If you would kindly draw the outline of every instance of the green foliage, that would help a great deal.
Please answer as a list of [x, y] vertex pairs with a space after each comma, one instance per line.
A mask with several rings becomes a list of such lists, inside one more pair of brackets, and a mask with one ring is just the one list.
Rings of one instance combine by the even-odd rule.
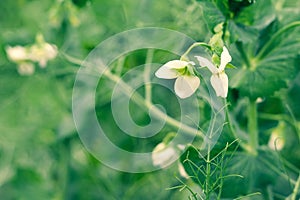
[[[300, 77], [299, 73], [300, 51], [300, 2], [292, 0], [201, 0], [190, 1], [174, 0], [161, 1], [109, 0], [71, 0], [57, 1], [19, 0], [17, 1], [0, 1], [0, 111], [0, 199], [154, 199], [267, 199], [274, 200], [289, 199], [294, 200], [299, 199], [300, 145]], [[178, 173], [177, 162], [165, 170], [155, 172], [134, 174], [117, 171], [106, 166], [94, 158], [84, 147], [77, 134], [72, 115], [72, 92], [76, 74], [83, 59], [102, 41], [119, 32], [134, 28], [152, 26], [170, 28], [184, 33], [198, 41], [208, 42], [208, 54], [212, 50], [214, 59], [220, 60], [223, 45], [227, 46], [233, 61], [225, 67], [229, 80], [229, 94], [225, 103], [226, 123], [216, 120], [216, 126], [212, 130], [223, 128], [222, 134], [212, 150], [210, 146], [203, 148], [203, 138], [197, 138], [189, 145], [179, 161], [184, 167], [190, 177], [186, 179], [174, 178]], [[101, 77], [96, 94], [96, 113], [110, 139], [125, 150], [136, 152], [151, 151], [158, 143], [168, 140], [167, 133], [177, 131], [172, 127], [167, 125], [154, 137], [148, 140], [130, 137], [122, 132], [114, 120], [111, 110], [111, 95], [115, 84], [108, 77]], [[42, 34], [47, 42], [57, 45], [59, 53], [55, 59], [48, 61], [46, 69], [35, 64], [35, 73], [30, 76], [21, 76], [18, 72], [18, 63], [11, 62], [6, 51], [7, 46], [26, 46], [34, 44], [36, 34]], [[123, 56], [111, 64], [112, 74], [121, 77], [136, 66], [150, 62], [155, 63], [165, 63], [179, 57], [167, 52], [155, 49], [149, 61], [149, 50], [139, 50]], [[162, 104], [172, 119], [179, 120], [180, 112], [179, 103], [169, 90], [154, 85], [151, 89], [153, 104]], [[201, 130], [206, 130], [214, 119], [212, 115], [210, 99], [198, 99], [195, 103], [199, 109], [201, 120], [196, 126]], [[131, 100], [130, 105], [130, 113], [137, 124], [144, 125], [150, 121], [148, 112]], [[198, 92], [205, 93], [204, 85], [209, 84], [208, 69], [199, 67], [196, 62], [196, 72], [201, 78], [201, 85]], [[146, 87], [141, 87], [135, 92], [141, 96], [146, 92]], [[165, 188], [181, 188], [181, 190], [165, 190]], [[279, 136], [273, 141], [273, 135]], [[129, 166], [133, 163], [122, 163]]]
[[[299, 43], [297, 37], [299, 34], [300, 29], [295, 26], [299, 25], [289, 24], [273, 34], [268, 42], [258, 42], [260, 43], [264, 43], [262, 47], [258, 49], [252, 45], [244, 45], [238, 42], [236, 47], [240, 54], [240, 59], [245, 61], [241, 64], [244, 68], [233, 76], [233, 87], [239, 88], [243, 96], [245, 95], [255, 99], [259, 97], [267, 97], [272, 95], [281, 89], [287, 87], [287, 83], [295, 78], [296, 74], [299, 72], [299, 68], [296, 64], [299, 60], [298, 56], [299, 54]], [[288, 36], [286, 36], [286, 31], [288, 31], [290, 26], [291, 27], [296, 30], [290, 30]], [[261, 84], [265, 86], [265, 91], [260, 89]], [[244, 52], [243, 48], [248, 49]]]
[[[1, 29], [0, 40], [0, 107], [1, 111], [0, 120], [0, 199], [160, 199], [182, 199], [184, 194], [173, 191], [163, 190], [178, 181], [171, 179], [174, 170], [145, 174], [131, 174], [118, 172], [105, 166], [95, 159], [85, 150], [77, 135], [71, 112], [72, 99], [72, 91], [78, 66], [67, 62], [62, 54], [67, 53], [79, 59], [83, 58], [100, 42], [114, 34], [135, 27], [151, 26], [174, 27], [183, 32], [189, 24], [183, 19], [178, 20], [178, 13], [184, 13], [180, 6], [191, 6], [179, 1], [169, 1], [163, 2], [158, 5], [145, 1], [141, 2], [131, 1], [54, 1], [0, 1], [0, 25]], [[46, 41], [57, 46], [61, 54], [54, 61], [49, 61], [45, 70], [37, 67], [33, 76], [20, 76], [17, 71], [17, 64], [10, 62], [5, 51], [6, 46], [27, 45], [33, 44], [37, 33], [43, 34]], [[109, 101], [112, 85], [110, 81], [103, 79], [100, 84], [108, 87], [99, 89], [97, 101], [97, 109], [101, 110], [108, 117], [110, 107]], [[125, 64], [120, 73], [124, 73], [132, 67], [144, 63], [145, 55], [144, 51], [125, 58]], [[122, 147], [139, 151], [146, 142], [137, 146], [138, 141], [131, 138], [125, 138], [122, 142]], [[185, 31], [201, 39], [201, 22], [198, 26]], [[162, 62], [168, 59], [169, 54], [157, 52], [156, 62]], [[172, 6], [172, 10], [165, 12], [163, 8], [174, 3], [178, 6]], [[160, 135], [155, 141], [147, 146], [153, 148], [159, 141]], [[187, 16], [192, 16], [198, 9], [193, 7]], [[107, 118], [107, 127], [111, 130], [111, 122]], [[111, 138], [117, 135], [113, 128]], [[135, 117], [144, 124], [143, 118]]]
[[[298, 15], [290, 15], [287, 21], [285, 11], [299, 13], [299, 9], [289, 1], [276, 2], [272, 1], [206, 1], [197, 1], [202, 9], [204, 18], [208, 27], [212, 32], [214, 39], [220, 33], [215, 30], [219, 25], [223, 23], [222, 38], [226, 44], [230, 46], [230, 52], [233, 58], [232, 64], [238, 68], [228, 69], [230, 85], [233, 89], [229, 98], [230, 104], [228, 116], [228, 125], [213, 152], [222, 152], [222, 142], [231, 141], [237, 138], [241, 139], [237, 152], [229, 152], [228, 166], [221, 170], [221, 163], [210, 163], [210, 168], [213, 172], [213, 176], [207, 173], [207, 157], [200, 156], [199, 150], [189, 149], [187, 154], [184, 154], [182, 161], [191, 178], [203, 189], [205, 196], [198, 199], [217, 199], [221, 198], [230, 199], [234, 198], [239, 199], [249, 198], [258, 199], [283, 199], [288, 196], [296, 198], [295, 187], [297, 191], [296, 181], [299, 174], [299, 166], [297, 157], [299, 150], [299, 125], [296, 117], [299, 109], [295, 109], [295, 103], [298, 96], [296, 90], [298, 81], [294, 81], [299, 72], [299, 41], [300, 27]], [[276, 153], [268, 148], [275, 144], [270, 139], [275, 133], [280, 135], [274, 148], [280, 148], [278, 141], [284, 141], [284, 149]], [[224, 184], [213, 187], [215, 182], [219, 180], [220, 173], [224, 174]], [[209, 193], [205, 184], [209, 179], [211, 190]], [[263, 102], [259, 104], [254, 102], [261, 97]], [[294, 152], [290, 157], [285, 151]], [[237, 176], [229, 176], [233, 173]], [[220, 192], [221, 196], [217, 196]]]

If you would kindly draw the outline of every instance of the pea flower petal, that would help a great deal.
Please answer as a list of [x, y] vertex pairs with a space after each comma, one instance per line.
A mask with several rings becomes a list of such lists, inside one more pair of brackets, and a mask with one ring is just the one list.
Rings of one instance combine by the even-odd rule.
[[226, 48], [224, 45], [223, 50], [221, 54], [221, 60], [219, 68], [220, 71], [223, 71], [228, 63], [231, 62], [232, 59], [227, 48]]
[[165, 64], [165, 65], [172, 69], [180, 69], [188, 65], [190, 63], [186, 61], [177, 60], [173, 60], [168, 62]]
[[199, 56], [195, 56], [199, 62], [200, 66], [205, 67], [207, 67], [213, 74], [218, 73], [218, 68], [212, 64], [209, 60], [203, 57]]
[[8, 46], [6, 49], [7, 55], [10, 60], [14, 62], [18, 62], [27, 60], [28, 58], [28, 54], [26, 48], [22, 46], [18, 46], [12, 47]]
[[[158, 78], [167, 79], [173, 79], [178, 77], [179, 75], [177, 71], [175, 70], [174, 69], [171, 62], [173, 61], [171, 61], [167, 63], [158, 69], [155, 74]], [[179, 64], [173, 62], [176, 66]]]
[[196, 64], [192, 62], [183, 61], [179, 60], [173, 60], [168, 62], [158, 69], [155, 74], [157, 78], [168, 79], [176, 79], [174, 87], [175, 93], [181, 98], [186, 98], [190, 96], [196, 91], [200, 84], [200, 79], [196, 76], [195, 75], [192, 66]]
[[18, 72], [20, 75], [24, 75], [26, 76], [31, 75], [33, 74], [35, 69], [33, 63], [29, 62], [23, 62], [19, 64], [18, 67]]
[[179, 97], [183, 99], [188, 97], [190, 96], [196, 91], [200, 84], [200, 79], [196, 76], [181, 76], [176, 79], [174, 87], [175, 88], [175, 92]]
[[54, 45], [48, 43], [44, 43], [42, 44], [37, 44], [33, 45], [30, 49], [30, 53], [29, 55], [30, 59], [39, 63], [40, 67], [44, 68], [49, 60], [51, 60], [55, 58], [57, 54], [57, 47]]
[[215, 91], [217, 96], [219, 96], [223, 98], [226, 98], [228, 93], [228, 77], [225, 72], [225, 68], [226, 66], [232, 59], [227, 48], [224, 45], [221, 55], [221, 59], [220, 66], [218, 67], [216, 66], [207, 59], [200, 56], [195, 56], [199, 62], [200, 66], [205, 67], [206, 67], [211, 71], [212, 75], [210, 80], [211, 82], [211, 84]]
[[225, 98], [227, 97], [228, 89], [228, 77], [224, 72], [219, 74], [214, 74], [212, 75], [210, 80], [213, 87], [215, 91], [217, 96], [222, 96], [220, 97]]

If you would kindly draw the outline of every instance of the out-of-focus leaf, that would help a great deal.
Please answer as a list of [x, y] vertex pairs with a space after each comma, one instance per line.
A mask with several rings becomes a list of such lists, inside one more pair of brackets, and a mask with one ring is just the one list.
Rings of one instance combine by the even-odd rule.
[[84, 7], [87, 3], [88, 2], [90, 1], [88, 0], [72, 0], [72, 1], [76, 6], [80, 7]]
[[[258, 197], [258, 199], [264, 199], [267, 194], [267, 185], [275, 184], [279, 181], [284, 181], [278, 177], [278, 174], [274, 171], [279, 170], [280, 172], [280, 165], [278, 160], [274, 160], [275, 156], [271, 151], [261, 150], [257, 156], [251, 155], [243, 152], [239, 152], [235, 154], [229, 162], [228, 167], [225, 171], [224, 177], [231, 174], [238, 174], [244, 177], [243, 178], [232, 176], [234, 177], [228, 177], [224, 179], [224, 187], [222, 191], [222, 196], [225, 198], [229, 198], [241, 196], [246, 195], [257, 192], [262, 193]], [[290, 184], [286, 181], [281, 183], [287, 185]]]
[[[251, 26], [258, 29], [261, 29], [267, 26], [274, 20], [276, 16], [272, 4], [271, 0], [258, 0], [260, 1], [256, 1], [250, 6], [246, 7], [236, 16], [234, 20], [236, 23], [240, 23], [247, 26]], [[259, 10], [263, 10], [263, 12], [256, 12]]]
[[285, 100], [290, 109], [291, 109], [292, 113], [296, 118], [296, 119], [300, 121], [300, 103], [299, 105], [300, 99], [300, 92], [299, 94], [300, 88], [300, 75], [298, 72], [298, 74], [294, 81], [292, 82], [287, 95], [285, 96], [284, 97]]
[[209, 29], [212, 31], [215, 27], [216, 26], [221, 23], [225, 22], [225, 18], [226, 19], [224, 15], [217, 6], [216, 4], [211, 1], [207, 0], [200, 0], [199, 3], [202, 9], [204, 19], [207, 24]]
[[251, 4], [255, 3], [255, 0], [228, 0], [229, 6], [231, 11], [235, 13], [236, 14], [237, 14], [242, 11], [243, 11], [244, 8], [251, 5]]
[[[253, 99], [260, 97], [267, 97], [273, 95], [277, 91], [283, 88], [286, 88], [288, 83], [294, 79], [300, 69], [298, 66], [299, 58], [300, 41], [298, 36], [300, 33], [300, 28], [292, 27], [295, 29], [290, 28], [288, 31], [275, 34], [274, 38], [264, 45], [257, 55], [258, 56], [251, 57], [255, 52], [252, 47], [247, 53], [248, 59], [248, 63], [244, 63], [243, 67], [237, 71], [231, 70], [236, 73], [232, 76], [231, 84], [232, 86], [240, 89], [241, 95], [248, 96]], [[243, 54], [241, 49], [239, 49], [240, 53]], [[262, 91], [261, 87], [265, 88]]]
[[279, 21], [284, 24], [286, 24], [290, 23], [294, 21], [299, 21], [300, 19], [300, 1], [288, 0], [272, 0], [273, 5], [275, 5], [275, 11]]
[[252, 42], [256, 40], [258, 35], [258, 31], [255, 28], [247, 26], [244, 25], [239, 23], [235, 23], [233, 20], [229, 20], [228, 24], [228, 28], [230, 31], [230, 41], [233, 42], [238, 41], [246, 43], [248, 43]]
[[[242, 12], [236, 14], [233, 18], [228, 21], [228, 29], [230, 33], [230, 41], [232, 42], [239, 41], [245, 43], [252, 43], [258, 40], [259, 32], [267, 27], [275, 20], [276, 16], [272, 5], [270, 0], [264, 1], [255, 1], [255, 3], [249, 4], [246, 8], [241, 8]], [[258, 9], [264, 9], [265, 12], [257, 12]]]

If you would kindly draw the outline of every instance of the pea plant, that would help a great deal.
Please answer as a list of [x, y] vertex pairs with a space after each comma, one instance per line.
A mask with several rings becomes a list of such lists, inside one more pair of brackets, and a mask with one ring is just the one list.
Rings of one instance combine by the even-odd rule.
[[[299, 28], [300, 22], [296, 19], [288, 20], [278, 14], [270, 1], [241, 1], [237, 0], [227, 1], [216, 1], [196, 1], [202, 7], [203, 15], [208, 27], [212, 32], [212, 36], [207, 43], [203, 42], [194, 43], [178, 60], [171, 60], [157, 70], [155, 74], [158, 78], [167, 79], [176, 79], [174, 86], [175, 93], [181, 98], [187, 98], [196, 91], [200, 84], [202, 75], [199, 68], [207, 68], [211, 73], [210, 82], [218, 98], [224, 98], [227, 122], [216, 147], [212, 149], [208, 147], [208, 152], [204, 152], [196, 145], [191, 145], [181, 157], [181, 163], [186, 171], [183, 176], [193, 181], [200, 189], [196, 191], [183, 181], [181, 185], [173, 187], [191, 191], [190, 199], [299, 199], [299, 183], [300, 179], [298, 166], [299, 160], [288, 160], [288, 154], [299, 154], [299, 152], [288, 149], [292, 146], [299, 146], [299, 125], [295, 116], [297, 111], [291, 108], [288, 98], [289, 92], [285, 89], [291, 86], [294, 82], [299, 69], [297, 62], [299, 58]], [[198, 63], [189, 60], [187, 55], [195, 46], [203, 46], [211, 56], [210, 60], [200, 56], [195, 56]], [[289, 146], [287, 142], [293, 140], [293, 145]], [[273, 101], [277, 102], [275, 106], [270, 105]], [[259, 13], [258, 10], [265, 10]], [[276, 6], [280, 6], [279, 1]]]
[[[8, 77], [13, 77], [17, 80], [3, 91], [2, 109], [6, 116], [0, 116], [0, 131], [6, 134], [0, 142], [0, 196], [9, 199], [177, 199], [212, 200], [219, 199], [296, 200], [300, 199], [300, 65], [300, 4], [292, 0], [203, 0], [150, 2], [146, 1], [136, 2], [126, 0], [127, 6], [116, 0], [108, 1], [63, 0], [54, 2], [48, 1], [41, 10], [48, 10], [47, 19], [39, 19], [39, 32], [30, 27], [22, 34], [16, 36], [1, 22], [5, 30], [0, 38], [4, 43], [2, 54], [5, 66], [0, 82], [6, 85]], [[122, 13], [121, 17], [109, 11], [108, 6], [121, 8], [115, 13]], [[29, 26], [26, 20], [33, 21], [31, 16], [17, 23]], [[147, 17], [148, 6], [157, 13]], [[38, 10], [41, 5], [33, 2], [32, 6]], [[5, 8], [18, 3], [7, 4]], [[105, 41], [98, 45], [99, 39]], [[26, 11], [32, 11], [29, 5]], [[25, 38], [30, 34], [31, 40]]]

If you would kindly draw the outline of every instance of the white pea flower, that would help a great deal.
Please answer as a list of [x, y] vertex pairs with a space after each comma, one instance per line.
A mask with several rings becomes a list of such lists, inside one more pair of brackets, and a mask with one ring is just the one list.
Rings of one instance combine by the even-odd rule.
[[268, 144], [269, 148], [273, 150], [277, 150], [279, 151], [283, 149], [285, 145], [285, 136], [284, 138], [285, 126], [286, 126], [284, 122], [280, 122], [278, 126], [275, 128], [273, 130], [269, 139]]
[[176, 79], [174, 87], [175, 93], [181, 98], [186, 98], [190, 96], [196, 91], [200, 84], [200, 79], [194, 74], [193, 67], [194, 63], [192, 62], [183, 61], [179, 60], [173, 60], [168, 62], [158, 69], [155, 74], [158, 78], [167, 79]]
[[36, 43], [30, 46], [22, 47], [24, 46], [6, 47], [6, 49], [7, 57], [13, 62], [14, 62], [19, 65], [18, 66], [18, 70], [19, 74], [24, 75], [30, 75], [34, 73], [34, 64], [31, 62], [38, 62], [40, 67], [43, 68], [46, 66], [48, 60], [50, 60], [56, 57], [57, 55], [57, 48], [55, 45], [51, 44], [45, 42], [43, 36], [40, 34], [38, 34], [36, 39]]
[[57, 53], [57, 47], [54, 45], [48, 43], [45, 43], [41, 44], [36, 44], [32, 46], [31, 45], [30, 52], [29, 56], [32, 61], [35, 61], [39, 63], [40, 67], [44, 68], [45, 66], [46, 68], [47, 61], [52, 59], [56, 57]]
[[18, 67], [18, 73], [21, 75], [32, 75], [34, 73], [35, 67], [34, 69], [34, 64], [30, 62], [23, 62], [19, 64]]
[[284, 139], [276, 134], [277, 133], [272, 133], [272, 134], [269, 140], [268, 145], [270, 149], [274, 150], [278, 150], [278, 151], [282, 150], [285, 144]]
[[210, 80], [213, 87], [217, 95], [222, 97], [225, 98], [227, 97], [228, 89], [228, 77], [225, 72], [225, 68], [228, 63], [231, 62], [232, 59], [226, 47], [224, 45], [221, 55], [220, 67], [217, 67], [208, 60], [207, 59], [200, 56], [196, 56], [197, 60], [198, 59], [200, 66], [207, 67], [212, 73], [211, 79]]
[[152, 161], [154, 166], [159, 166], [163, 168], [174, 162], [178, 157], [178, 152], [172, 147], [167, 147], [165, 143], [159, 143], [154, 149], [152, 153]]
[[27, 49], [26, 48], [22, 46], [18, 46], [12, 47], [8, 46], [6, 49], [6, 52], [9, 59], [14, 62], [19, 62], [27, 60], [29, 58]]

